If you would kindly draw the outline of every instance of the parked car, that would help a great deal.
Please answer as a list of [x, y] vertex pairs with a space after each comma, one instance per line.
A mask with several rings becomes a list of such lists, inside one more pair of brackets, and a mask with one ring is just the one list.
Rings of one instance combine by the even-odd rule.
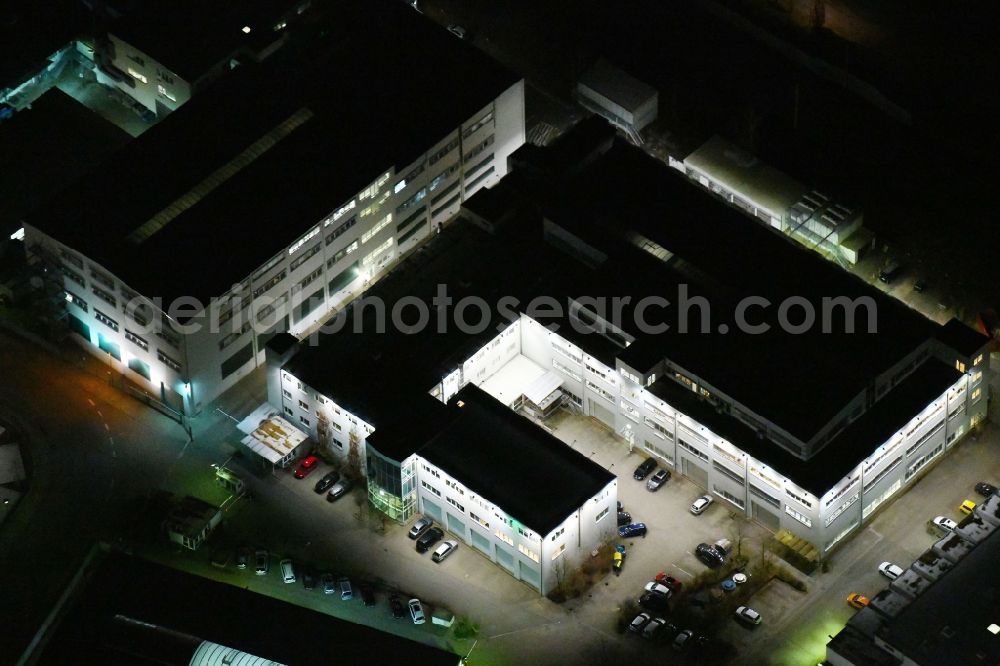
[[621, 538], [630, 538], [642, 536], [645, 536], [647, 532], [647, 528], [645, 523], [633, 523], [618, 528], [618, 533]]
[[653, 592], [663, 594], [669, 597], [672, 593], [670, 589], [665, 585], [659, 582], [655, 581], [651, 581], [645, 585], [644, 590], [647, 592]]
[[992, 495], [998, 494], [998, 490], [997, 486], [991, 484], [986, 482], [978, 482], [975, 487], [975, 491], [982, 496], [988, 498]]
[[415, 598], [409, 600], [408, 607], [413, 624], [418, 625], [425, 623], [425, 614], [421, 602]]
[[412, 540], [415, 540], [425, 533], [433, 524], [433, 519], [426, 517], [422, 517], [413, 524], [408, 533], [408, 537]]
[[237, 549], [235, 562], [237, 569], [245, 569], [248, 567], [251, 557], [251, 551], [249, 547], [242, 546]]
[[638, 481], [644, 480], [656, 468], [657, 464], [655, 458], [649, 457], [641, 463], [634, 471], [633, 478]]
[[279, 563], [279, 571], [282, 577], [283, 582], [287, 584], [291, 584], [296, 582], [296, 577], [295, 568], [292, 560], [287, 558], [281, 560]]
[[641, 633], [652, 619], [652, 617], [649, 613], [643, 612], [637, 615], [630, 623], [627, 630], [633, 633]]
[[943, 530], [949, 532], [954, 531], [957, 527], [957, 523], [953, 520], [942, 516], [938, 516], [933, 519], [934, 525]]
[[967, 515], [972, 513], [976, 506], [976, 502], [966, 499], [960, 506], [960, 510], [962, 513]]
[[340, 473], [334, 470], [327, 473], [317, 481], [314, 487], [314, 492], [321, 494], [327, 491], [336, 483], [340, 480]]
[[212, 553], [211, 562], [212, 566], [220, 568], [225, 568], [231, 557], [231, 551], [226, 548], [218, 548]]
[[461, 26], [456, 24], [452, 24], [447, 27], [448, 31], [457, 37], [463, 40], [466, 40], [470, 38], [468, 30]]
[[630, 513], [625, 511], [618, 511], [617, 516], [617, 524], [619, 527], [630, 524], [632, 521], [632, 517]]
[[363, 582], [359, 584], [359, 591], [364, 606], [370, 607], [375, 605], [376, 601], [374, 590], [370, 584]]
[[665, 586], [675, 594], [679, 592], [683, 586], [682, 582], [675, 578], [662, 573], [657, 575], [656, 580], [659, 583]]
[[433, 545], [443, 538], [444, 534], [440, 528], [436, 527], [430, 527], [416, 542], [416, 551], [419, 553], [424, 553]]
[[311, 455], [304, 458], [294, 473], [294, 477], [297, 479], [302, 479], [315, 469], [319, 462], [319, 457]]
[[346, 601], [353, 599], [353, 589], [349, 579], [346, 577], [341, 577], [338, 581], [339, 588], [341, 596], [341, 600]]
[[889, 284], [903, 272], [903, 267], [898, 262], [892, 261], [887, 266], [880, 270], [878, 277], [884, 283]]
[[405, 616], [405, 607], [404, 605], [397, 595], [393, 594], [389, 600], [390, 607], [393, 618], [400, 619]]
[[258, 549], [255, 554], [255, 571], [256, 575], [267, 575], [269, 568], [269, 556], [267, 551], [262, 549]]
[[732, 549], [732, 541], [726, 538], [723, 538], [718, 540], [713, 544], [717, 550], [719, 550], [724, 557], [730, 553]]
[[307, 567], [303, 567], [302, 572], [302, 580], [304, 589], [309, 590], [315, 589], [316, 585], [316, 576], [314, 571]]
[[449, 540], [444, 542], [432, 553], [432, 561], [439, 563], [445, 559], [457, 549], [458, 545], [457, 541]]
[[693, 638], [694, 632], [688, 628], [679, 632], [674, 639], [672, 645], [674, 650], [681, 652], [686, 651], [694, 642]]
[[740, 606], [735, 610], [735, 615], [738, 620], [751, 625], [759, 625], [762, 621], [762, 616], [755, 610], [747, 606]]
[[667, 624], [666, 620], [660, 617], [653, 617], [642, 630], [642, 637], [648, 640], [652, 640], [658, 637], [663, 628]]
[[891, 580], [894, 580], [903, 574], [903, 569], [897, 565], [887, 561], [881, 563], [878, 568], [880, 573]]
[[695, 515], [701, 515], [714, 501], [712, 497], [708, 495], [704, 495], [695, 499], [692, 503], [690, 508], [690, 512]]
[[336, 590], [336, 585], [335, 580], [332, 574], [328, 573], [323, 573], [321, 576], [321, 583], [323, 590], [324, 594], [333, 594]]
[[869, 605], [870, 600], [865, 596], [858, 593], [851, 593], [847, 598], [847, 603], [851, 606], [858, 609]]
[[707, 566], [714, 568], [721, 566], [725, 560], [725, 555], [717, 548], [713, 545], [705, 543], [701, 543], [696, 548], [695, 554], [697, 558]]
[[638, 602], [640, 607], [655, 611], [665, 611], [669, 610], [669, 594], [663, 594], [656, 592], [645, 592], [640, 598]]
[[345, 478], [342, 479], [332, 486], [326, 498], [328, 502], [333, 502], [347, 494], [353, 488], [353, 482], [349, 479]]
[[646, 486], [648, 491], [653, 492], [657, 491], [661, 487], [670, 479], [671, 475], [670, 471], [666, 469], [658, 469], [647, 482]]

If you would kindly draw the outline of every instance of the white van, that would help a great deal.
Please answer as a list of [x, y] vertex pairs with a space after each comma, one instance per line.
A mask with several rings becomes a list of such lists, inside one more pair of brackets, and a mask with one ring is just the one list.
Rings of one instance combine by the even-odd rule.
[[296, 582], [296, 578], [293, 563], [291, 559], [283, 559], [280, 563], [280, 570], [284, 583], [288, 584]]

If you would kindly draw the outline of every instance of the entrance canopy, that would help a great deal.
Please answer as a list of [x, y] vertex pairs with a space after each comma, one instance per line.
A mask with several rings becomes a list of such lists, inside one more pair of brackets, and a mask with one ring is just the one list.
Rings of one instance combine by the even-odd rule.
[[298, 447], [308, 439], [308, 435], [283, 418], [275, 408], [265, 402], [237, 425], [238, 429], [248, 435], [241, 442], [253, 452], [275, 465], [279, 465], [291, 458]]

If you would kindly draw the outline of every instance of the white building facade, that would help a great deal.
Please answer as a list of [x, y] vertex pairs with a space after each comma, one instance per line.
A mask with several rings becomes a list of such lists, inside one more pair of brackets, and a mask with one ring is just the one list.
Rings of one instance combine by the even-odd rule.
[[462, 200], [507, 174], [507, 156], [525, 142], [523, 81], [518, 81], [408, 165], [388, 165], [361, 191], [342, 203], [249, 276], [234, 276], [234, 289], [219, 296], [213, 309], [188, 310], [189, 320], [169, 316], [169, 309], [149, 296], [137, 294], [121, 277], [31, 225], [25, 224], [25, 245], [35, 258], [45, 261], [64, 287], [69, 327], [86, 341], [85, 349], [114, 367], [136, 385], [177, 410], [192, 415], [264, 361], [264, 343], [276, 329], [301, 334], [318, 324], [430, 235], [456, 213]]

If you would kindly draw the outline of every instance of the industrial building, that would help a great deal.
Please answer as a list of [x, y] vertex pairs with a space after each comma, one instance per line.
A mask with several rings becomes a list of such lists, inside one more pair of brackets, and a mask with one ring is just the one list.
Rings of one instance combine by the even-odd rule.
[[[97, 545], [68, 585], [66, 594], [24, 654], [12, 655], [27, 663], [66, 664], [158, 664], [184, 666], [324, 666], [331, 663], [331, 655], [345, 663], [416, 663], [429, 666], [460, 666], [459, 654], [363, 624], [281, 600], [272, 596], [115, 552], [105, 553]], [[374, 624], [376, 615], [359, 616]]]
[[[366, 449], [428, 393], [445, 404], [470, 382], [528, 418], [542, 422], [554, 403], [611, 427], [628, 449], [644, 451], [773, 531], [784, 530], [802, 540], [806, 557], [816, 560], [830, 551], [986, 417], [989, 340], [955, 320], [940, 327], [813, 253], [783, 241], [651, 158], [608, 135], [603, 121], [586, 121], [550, 148], [524, 147], [511, 156], [512, 175], [464, 204], [466, 220], [447, 230], [367, 294], [373, 302], [357, 301], [342, 314], [369, 332], [380, 317], [375, 301], [400, 315], [405, 298], [432, 304], [438, 285], [446, 284], [455, 304], [477, 297], [491, 304], [508, 297], [506, 312], [475, 333], [411, 326], [360, 336], [352, 323], [297, 349], [284, 337], [270, 350], [267, 397], [335, 456], [373, 460]], [[819, 311], [830, 297], [870, 303], [868, 328], [849, 332], [844, 312], [834, 317], [830, 330], [791, 325], [764, 304], [805, 303]], [[423, 471], [414, 468], [399, 487], [368, 486], [372, 503], [400, 522], [421, 510]], [[759, 298], [761, 331], [729, 330], [734, 312], [750, 298]], [[694, 330], [642, 302], [658, 296], [676, 300], [678, 308], [696, 311]], [[568, 304], [560, 313], [541, 315], [530, 306], [539, 295]], [[602, 312], [597, 299], [627, 296], [618, 318]], [[727, 318], [702, 330], [704, 304]], [[654, 319], [636, 325], [640, 314]]]
[[580, 77], [575, 92], [576, 100], [585, 108], [601, 116], [620, 129], [637, 145], [643, 144], [641, 130], [655, 121], [658, 115], [659, 96], [657, 90], [601, 58]]
[[95, 56], [98, 82], [119, 89], [148, 111], [150, 119], [161, 118], [178, 108], [211, 83], [245, 62], [259, 62], [268, 57], [284, 44], [295, 24], [311, 5], [309, 0], [224, 0], [208, 3], [191, 0], [175, 0], [171, 2], [144, 3], [130, 8], [111, 22], [107, 34], [98, 40]]
[[827, 663], [836, 666], [930, 666], [940, 664], [994, 664], [1000, 662], [1000, 604], [995, 573], [996, 562], [1000, 554], [1000, 497], [992, 496], [974, 509], [955, 532], [940, 539], [885, 589], [873, 597], [867, 608], [861, 609], [827, 645]]
[[[338, 8], [336, 21], [316, 27], [317, 37], [292, 49], [282, 49], [261, 63], [246, 62], [105, 162], [101, 168], [41, 206], [25, 220], [25, 244], [31, 258], [65, 294], [65, 321], [89, 351], [107, 362], [140, 390], [182, 414], [198, 414], [204, 405], [264, 361], [264, 342], [279, 331], [305, 332], [375, 279], [450, 219], [463, 199], [506, 174], [507, 156], [524, 142], [524, 93], [521, 79], [401, 3], [351, 2]], [[373, 35], [398, 43], [388, 50]], [[357, 25], [373, 26], [362, 34]]]
[[763, 224], [789, 236], [801, 244], [847, 264], [855, 264], [872, 242], [872, 236], [863, 226], [863, 213], [855, 207], [846, 205], [817, 190], [811, 189], [784, 173], [762, 161], [719, 136], [714, 136], [675, 166], [693, 180]]

